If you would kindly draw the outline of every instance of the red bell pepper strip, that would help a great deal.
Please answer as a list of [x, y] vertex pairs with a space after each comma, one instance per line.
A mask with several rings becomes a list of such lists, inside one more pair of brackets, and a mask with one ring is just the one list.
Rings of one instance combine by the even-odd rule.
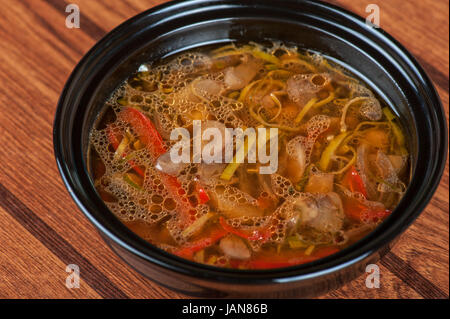
[[[163, 154], [167, 152], [167, 150], [164, 144], [161, 136], [147, 116], [138, 110], [134, 108], [127, 108], [119, 114], [119, 118], [120, 118], [131, 125], [143, 144], [146, 145], [150, 152], [150, 153], [155, 159]], [[199, 187], [197, 188], [199, 203], [201, 204], [205, 203], [209, 200], [209, 196], [203, 188]], [[181, 184], [179, 182], [175, 182], [176, 178], [172, 178], [175, 180], [169, 181], [170, 184], [176, 186], [181, 187]]]
[[242, 238], [247, 239], [251, 241], [262, 240], [263, 242], [267, 241], [270, 237], [271, 236], [271, 232], [267, 229], [254, 230], [251, 234], [249, 234], [243, 231], [236, 229], [228, 224], [223, 217], [220, 217], [219, 220], [221, 226], [228, 232], [236, 235]]
[[181, 257], [188, 258], [192, 258], [192, 257], [194, 253], [199, 251], [212, 245], [225, 236], [228, 232], [221, 228], [216, 229], [218, 230], [213, 231], [211, 235], [208, 237], [200, 239], [192, 243], [191, 243], [187, 246], [183, 247], [173, 253]]
[[135, 108], [130, 107], [120, 112], [118, 117], [125, 122], [130, 124], [134, 131], [139, 137], [141, 141], [149, 150], [151, 155], [155, 157], [155, 159], [166, 152], [166, 150], [161, 136], [147, 116]]
[[362, 194], [367, 198], [367, 192], [363, 181], [361, 177], [356, 170], [355, 166], [351, 166], [351, 167], [346, 174], [344, 178], [344, 185], [347, 185], [351, 192], [358, 192]]
[[199, 204], [203, 204], [209, 201], [210, 199], [210, 198], [206, 191], [201, 187], [199, 183], [196, 184], [196, 189], [198, 196], [198, 200]]
[[377, 208], [369, 207], [365, 205], [355, 198], [350, 197], [346, 196], [343, 196], [343, 207], [346, 215], [351, 218], [360, 222], [375, 222], [379, 220], [383, 220], [384, 219], [391, 214], [390, 210], [382, 208]]
[[[119, 113], [118, 117], [125, 122], [130, 124], [133, 130], [139, 137], [141, 141], [149, 151], [151, 156], [155, 159], [166, 152], [166, 151], [162, 138], [148, 117], [135, 108], [127, 108]], [[180, 207], [180, 211], [183, 215], [185, 222], [189, 224], [192, 220], [192, 208], [184, 197], [181, 197], [185, 192], [177, 178], [173, 176], [164, 173], [160, 173], [161, 182], [166, 188], [170, 197], [176, 201]]]
[[[107, 128], [107, 136], [110, 143], [114, 149], [115, 151], [119, 147], [120, 141], [114, 133], [110, 125]], [[140, 168], [140, 167], [136, 165], [134, 161], [130, 160], [128, 162], [133, 169], [134, 170], [142, 177], [146, 176], [145, 175], [145, 171]], [[124, 152], [122, 155], [123, 159], [127, 154]]]
[[[119, 113], [118, 117], [125, 122], [130, 124], [133, 130], [139, 137], [142, 143], [146, 146], [149, 151], [151, 156], [155, 159], [167, 152], [167, 150], [164, 144], [161, 136], [154, 126], [150, 119], [140, 111], [134, 108], [129, 107]], [[187, 199], [179, 195], [185, 195], [185, 192], [177, 178], [173, 176], [164, 173], [160, 173], [161, 181], [166, 187], [169, 193], [169, 196], [173, 198], [178, 203], [181, 208], [181, 212], [185, 220], [189, 225], [193, 220], [193, 210]], [[206, 192], [202, 189], [206, 196], [207, 196]], [[203, 200], [206, 198], [203, 195]]]
[[267, 269], [287, 267], [308, 263], [328, 256], [338, 252], [339, 249], [332, 247], [325, 247], [316, 250], [314, 254], [310, 256], [306, 255], [302, 255], [297, 257], [285, 257], [277, 256], [273, 258], [267, 258], [269, 257], [262, 258], [258, 258], [248, 261], [248, 267], [252, 269]]

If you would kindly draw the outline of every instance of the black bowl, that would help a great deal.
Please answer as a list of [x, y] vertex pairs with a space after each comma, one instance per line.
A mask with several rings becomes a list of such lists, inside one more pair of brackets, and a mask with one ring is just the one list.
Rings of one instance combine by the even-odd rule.
[[[447, 131], [444, 112], [438, 96], [430, 80], [416, 61], [398, 42], [381, 30], [367, 26], [363, 19], [337, 7], [316, 1], [272, 0], [215, 0], [172, 1], [147, 11], [127, 21], [108, 34], [87, 53], [74, 70], [66, 84], [59, 101], [54, 124], [54, 145], [57, 164], [65, 184], [76, 203], [116, 253], [137, 270], [160, 284], [190, 295], [217, 297], [222, 296], [309, 297], [321, 294], [336, 288], [364, 272], [366, 265], [375, 262], [388, 251], [393, 242], [419, 215], [432, 196], [440, 180], [446, 159]], [[320, 52], [351, 70], [365, 81], [396, 110], [407, 128], [412, 156], [411, 174], [412, 180], [403, 199], [390, 217], [375, 230], [357, 243], [334, 255], [308, 264], [275, 270], [252, 271], [222, 269], [194, 263], [167, 253], [149, 244], [126, 228], [108, 209], [96, 192], [87, 170], [85, 161], [88, 147], [88, 133], [104, 102], [117, 86], [142, 63], [157, 60], [193, 48], [232, 41], [253, 41], [263, 43], [271, 38]]]

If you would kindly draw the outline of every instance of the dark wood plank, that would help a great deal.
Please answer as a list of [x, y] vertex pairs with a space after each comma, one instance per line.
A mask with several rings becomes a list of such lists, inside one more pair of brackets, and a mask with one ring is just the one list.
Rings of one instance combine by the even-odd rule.
[[[59, 25], [50, 17], [63, 15], [45, 2], [32, 2], [33, 6], [43, 6], [39, 12], [50, 25], [60, 30], [59, 37], [66, 40], [62, 44], [59, 38], [49, 35], [49, 42], [42, 42], [39, 35], [47, 31], [37, 17], [28, 14], [28, 4], [11, 1], [10, 4], [17, 16], [13, 15], [0, 20], [2, 37], [10, 45], [2, 47], [2, 66], [0, 72], [3, 79], [8, 79], [1, 89], [1, 105], [9, 105], [14, 101], [14, 113], [1, 107], [0, 124], [4, 146], [0, 156], [9, 163], [2, 170], [0, 183], [7, 186], [17, 199], [21, 201], [64, 239], [71, 244], [76, 251], [83, 252], [83, 256], [122, 291], [128, 296], [131, 291], [133, 297], [145, 298], [155, 296], [177, 298], [177, 294], [155, 285], [132, 270], [110, 251], [99, 237], [95, 230], [75, 206], [61, 182], [54, 160], [51, 136], [53, 118], [58, 97], [64, 83], [74, 65], [66, 56], [73, 56], [76, 61], [82, 56], [71, 51], [71, 45], [83, 45], [82, 52], [86, 52], [95, 40], [78, 30], [69, 33], [64, 24], [64, 19], [59, 21], [63, 23]], [[21, 18], [17, 25], [24, 29], [21, 37], [17, 38], [15, 33], [6, 27], [16, 22], [11, 17]], [[37, 50], [26, 50], [30, 43], [35, 43]], [[94, 289], [101, 291], [102, 287], [93, 283]], [[84, 39], [86, 43], [80, 43], [78, 39]], [[60, 54], [61, 49], [67, 54]]]
[[75, 264], [83, 269], [84, 279], [90, 287], [96, 287], [96, 291], [102, 298], [127, 298], [129, 297], [115, 285], [101, 272], [94, 266], [69, 243], [65, 240], [52, 228], [40, 218], [30, 209], [26, 206], [2, 185], [0, 185], [0, 197], [2, 197], [1, 206], [36, 239], [52, 252], [62, 262], [67, 265], [71, 264]]
[[421, 295], [399, 278], [392, 273], [389, 269], [380, 264], [379, 263], [380, 273], [380, 288], [368, 288], [366, 285], [366, 275], [362, 275], [350, 283], [344, 286], [339, 289], [328, 294], [320, 297], [322, 299], [387, 299], [404, 299], [409, 298], [420, 299], [424, 298]]
[[0, 298], [35, 298], [39, 297], [52, 298], [100, 298], [102, 297], [81, 278], [79, 289], [69, 289], [65, 286], [67, 276], [70, 274], [66, 272], [67, 264], [63, 263], [59, 258], [50, 251], [37, 239], [30, 236], [24, 236], [28, 231], [19, 222], [15, 220], [4, 210], [0, 206], [0, 218], [2, 222], [2, 226], [0, 232], [1, 243], [0, 248]]

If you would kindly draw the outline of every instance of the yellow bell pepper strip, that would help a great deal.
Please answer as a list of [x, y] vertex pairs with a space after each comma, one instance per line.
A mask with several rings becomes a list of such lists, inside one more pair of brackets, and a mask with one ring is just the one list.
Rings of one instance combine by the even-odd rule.
[[343, 140], [348, 136], [348, 132], [343, 132], [334, 138], [325, 149], [323, 152], [319, 162], [319, 168], [323, 171], [327, 171], [332, 158], [335, 154], [336, 151], [339, 147]]
[[315, 97], [313, 98], [307, 102], [307, 103], [300, 112], [295, 119], [295, 123], [297, 123], [297, 124], [301, 122], [303, 118], [314, 105], [317, 101], [318, 99]]
[[184, 229], [182, 233], [183, 237], [188, 238], [203, 228], [207, 221], [212, 218], [215, 214], [211, 212], [209, 212], [199, 218], [185, 229]]
[[138, 177], [136, 175], [128, 173], [125, 173], [123, 177], [125, 182], [129, 184], [131, 186], [136, 189], [141, 190], [142, 188], [139, 184], [138, 180], [137, 182]]
[[[243, 159], [238, 159], [236, 155], [240, 153], [240, 149], [239, 149], [234, 157], [232, 162], [228, 164], [222, 173], [220, 177], [221, 179], [226, 180], [230, 180], [239, 166], [243, 161]], [[244, 157], [246, 156], [248, 151], [256, 142], [256, 133], [254, 135], [250, 134], [247, 139], [246, 137], [244, 143], [239, 147], [244, 148]]]
[[279, 65], [280, 64], [280, 60], [275, 56], [271, 54], [264, 52], [256, 48], [254, 48], [251, 52], [255, 57], [259, 58], [268, 62], [275, 65]]
[[314, 108], [317, 108], [326, 104], [332, 101], [335, 97], [335, 93], [332, 91], [330, 91], [328, 97], [325, 98], [321, 100], [314, 104]]

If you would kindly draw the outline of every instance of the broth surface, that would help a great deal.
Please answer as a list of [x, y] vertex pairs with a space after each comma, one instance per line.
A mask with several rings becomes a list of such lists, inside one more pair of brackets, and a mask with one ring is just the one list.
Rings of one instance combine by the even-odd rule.
[[[234, 44], [184, 53], [157, 64], [145, 64], [113, 93], [90, 133], [90, 170], [98, 193], [113, 213], [130, 229], [153, 245], [184, 258], [215, 266], [244, 269], [262, 269], [286, 267], [313, 261], [335, 253], [365, 236], [387, 218], [403, 196], [409, 182], [409, 153], [403, 129], [398, 118], [367, 86], [348, 72], [320, 55], [275, 43], [270, 48], [250, 42], [240, 46]], [[196, 122], [201, 124], [201, 134], [210, 127], [224, 133], [227, 128], [277, 128], [276, 136], [247, 136], [244, 144], [239, 145], [236, 140], [224, 145], [224, 139], [204, 139], [199, 146], [201, 150], [212, 144], [215, 150], [230, 146], [234, 157], [241, 148], [246, 156], [251, 147], [272, 145], [273, 138], [277, 139], [277, 168], [273, 174], [262, 174], [260, 156], [255, 163], [245, 162], [217, 163], [195, 162], [191, 151], [189, 163], [173, 163], [170, 153], [180, 139], [171, 140], [171, 134], [177, 128], [184, 128], [183, 134], [188, 134], [186, 145], [193, 149]]]

